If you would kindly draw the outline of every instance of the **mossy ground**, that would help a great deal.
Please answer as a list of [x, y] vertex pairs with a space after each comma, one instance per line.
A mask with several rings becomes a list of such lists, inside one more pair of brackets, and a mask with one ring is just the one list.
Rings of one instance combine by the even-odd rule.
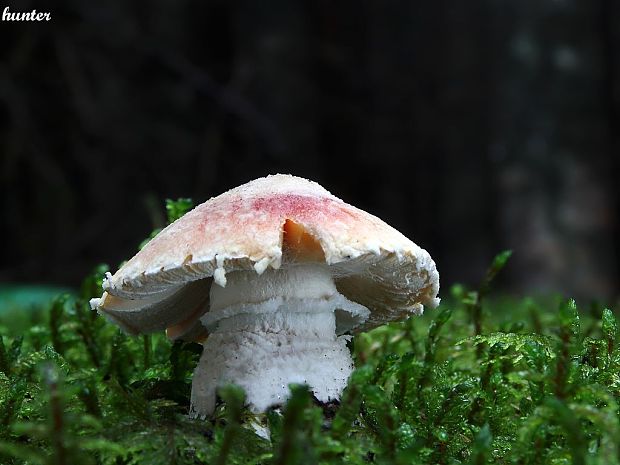
[[78, 295], [57, 297], [44, 311], [34, 314], [31, 326], [15, 325], [9, 313], [0, 314], [0, 464], [88, 465], [231, 464], [379, 463], [384, 464], [481, 464], [485, 463], [620, 464], [620, 354], [616, 342], [617, 324], [612, 312], [595, 306], [581, 313], [572, 301], [545, 302], [488, 299], [491, 281], [509, 257], [500, 253], [476, 292], [457, 286], [443, 294], [446, 303], [422, 316], [356, 336], [351, 347], [357, 365], [340, 404], [318, 405], [304, 386], [291, 386], [293, 396], [284, 407], [255, 417], [243, 408], [243, 393], [231, 386], [220, 392], [222, 400], [213, 419], [204, 422], [187, 418], [192, 372], [201, 351], [199, 344], [169, 343], [162, 334], [130, 338], [88, 309], [87, 299], [99, 293], [104, 266], [88, 277]]

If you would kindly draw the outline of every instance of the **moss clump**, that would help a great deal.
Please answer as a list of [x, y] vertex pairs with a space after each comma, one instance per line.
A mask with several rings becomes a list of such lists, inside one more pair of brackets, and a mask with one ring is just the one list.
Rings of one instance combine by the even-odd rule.
[[192, 421], [187, 417], [192, 372], [201, 351], [200, 345], [168, 342], [162, 334], [130, 338], [88, 309], [88, 298], [98, 294], [106, 267], [100, 266], [85, 280], [79, 294], [58, 296], [31, 326], [18, 333], [9, 320], [0, 320], [0, 463], [8, 465], [29, 464], [61, 465], [190, 464], [286, 464], [326, 463], [434, 464], [483, 463], [620, 464], [620, 431], [618, 403], [620, 396], [620, 354], [616, 344], [617, 324], [613, 313], [607, 309], [581, 314], [573, 301], [541, 305], [531, 301], [487, 300], [491, 280], [505, 264], [509, 254], [498, 255], [478, 290], [454, 287], [451, 302], [424, 316], [357, 335], [352, 348], [357, 365], [340, 404], [319, 405], [304, 386], [291, 386], [292, 395], [286, 406], [255, 416], [243, 409], [243, 392], [232, 386], [220, 392], [221, 401], [212, 421]]

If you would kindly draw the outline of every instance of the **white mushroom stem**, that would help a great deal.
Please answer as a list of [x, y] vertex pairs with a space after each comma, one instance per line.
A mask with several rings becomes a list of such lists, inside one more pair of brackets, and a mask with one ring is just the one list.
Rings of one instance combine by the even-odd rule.
[[336, 308], [348, 312], [354, 321], [361, 322], [367, 317], [368, 309], [349, 301], [338, 293], [327, 267], [306, 264], [279, 270], [267, 270], [261, 275], [248, 271], [229, 273], [225, 289], [214, 283], [211, 290], [211, 310], [201, 319], [210, 332], [199, 363], [194, 373], [192, 390], [191, 411], [194, 417], [204, 417], [213, 413], [218, 387], [231, 383], [241, 386], [246, 391], [246, 401], [252, 411], [261, 412], [273, 405], [286, 401], [291, 383], [307, 384], [319, 401], [325, 402], [339, 399], [353, 368], [353, 363], [346, 344], [347, 336], [336, 336]]
[[246, 400], [251, 410], [259, 412], [265, 411], [269, 406], [284, 402], [288, 396], [290, 383], [308, 384], [318, 400], [325, 402], [339, 398], [353, 367], [352, 360], [346, 345], [345, 337], [335, 337], [334, 313], [290, 313], [278, 312], [273, 314], [241, 315], [229, 318], [208, 339], [193, 378], [192, 395], [192, 413], [196, 416], [205, 416], [212, 413], [215, 405], [216, 391], [219, 386], [232, 383], [242, 387], [246, 393]]

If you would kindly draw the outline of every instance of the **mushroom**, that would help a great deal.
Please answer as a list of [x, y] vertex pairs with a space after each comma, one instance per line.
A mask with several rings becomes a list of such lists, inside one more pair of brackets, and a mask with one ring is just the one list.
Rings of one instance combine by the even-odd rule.
[[289, 175], [272, 175], [249, 182], [203, 203], [164, 229], [112, 276], [107, 274], [102, 297], [91, 301], [92, 307], [131, 334], [167, 330], [168, 338], [202, 341], [204, 349], [192, 380], [191, 416], [204, 418], [214, 411], [217, 388], [231, 382], [244, 388], [251, 411], [261, 412], [288, 399], [288, 383], [306, 383], [321, 403], [339, 399], [354, 366], [346, 343], [350, 334], [370, 329], [387, 322], [423, 313], [423, 304], [434, 308], [438, 303], [439, 279], [435, 264], [428, 253], [381, 220], [336, 198], [317, 183]]

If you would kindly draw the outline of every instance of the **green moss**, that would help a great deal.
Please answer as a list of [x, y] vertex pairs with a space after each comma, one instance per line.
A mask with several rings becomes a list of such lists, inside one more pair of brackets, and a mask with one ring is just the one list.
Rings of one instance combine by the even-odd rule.
[[233, 387], [220, 391], [221, 401], [212, 420], [202, 421], [188, 419], [191, 377], [202, 347], [196, 344], [170, 343], [163, 334], [128, 338], [88, 308], [87, 299], [98, 293], [105, 267], [99, 267], [86, 280], [79, 295], [59, 295], [33, 325], [18, 335], [6, 320], [0, 320], [0, 463], [8, 465], [251, 464], [368, 464], [482, 464], [487, 463], [514, 464], [620, 464], [620, 431], [618, 403], [620, 396], [620, 353], [616, 345], [617, 323], [613, 313], [606, 308], [599, 319], [579, 311], [573, 300], [552, 306], [530, 300], [487, 299], [492, 279], [507, 259], [506, 252], [495, 261], [478, 290], [454, 288], [452, 301], [425, 315], [356, 336], [353, 349], [357, 367], [339, 405], [319, 405], [304, 386], [291, 386], [292, 396], [285, 407], [254, 416], [243, 408], [243, 392]]

